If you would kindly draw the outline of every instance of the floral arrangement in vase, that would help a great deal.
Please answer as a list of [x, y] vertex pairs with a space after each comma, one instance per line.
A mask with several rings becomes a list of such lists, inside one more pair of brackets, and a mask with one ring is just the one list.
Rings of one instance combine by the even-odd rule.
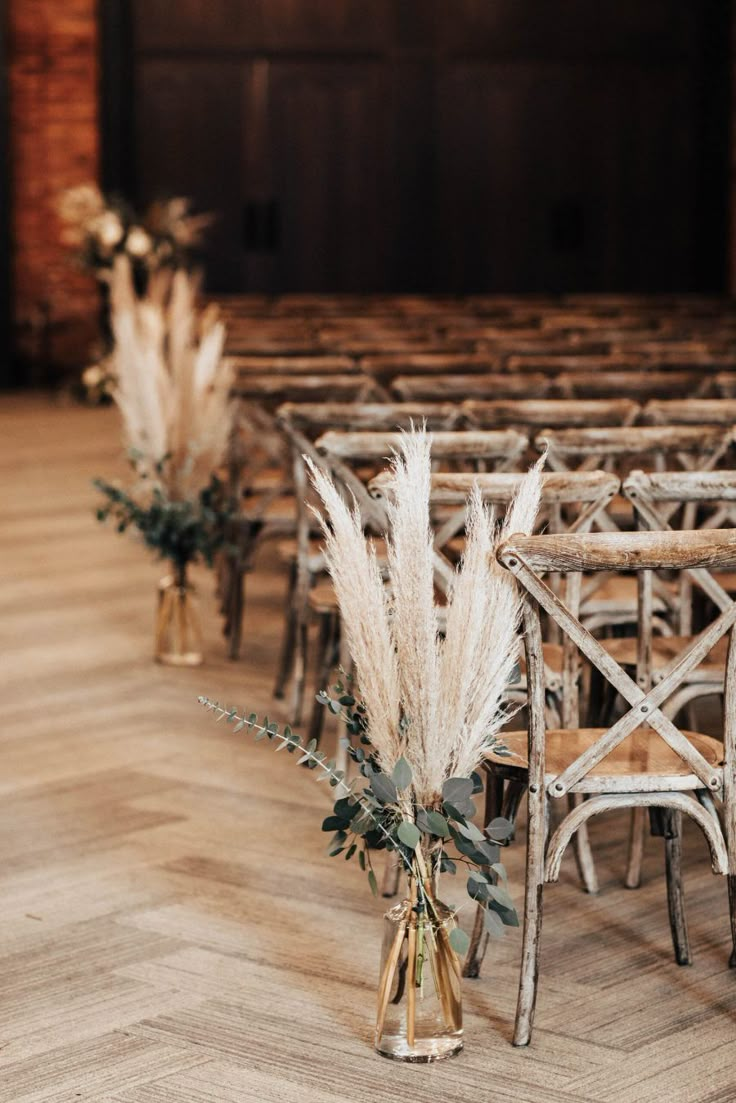
[[136, 289], [143, 294], [150, 273], [161, 268], [192, 268], [195, 252], [202, 246], [206, 231], [212, 223], [214, 217], [208, 213], [193, 214], [190, 200], [184, 197], [174, 197], [153, 202], [139, 216], [123, 198], [104, 195], [95, 184], [85, 184], [63, 191], [58, 203], [58, 213], [64, 225], [64, 242], [77, 247], [80, 263], [104, 282], [109, 278], [116, 256], [126, 256], [132, 267]]
[[104, 195], [96, 185], [89, 183], [62, 192], [57, 205], [58, 214], [63, 224], [63, 241], [75, 248], [79, 264], [97, 278], [103, 293], [102, 345], [96, 358], [81, 374], [81, 384], [84, 396], [93, 403], [109, 401], [114, 383], [114, 367], [111, 353], [112, 335], [110, 323], [110, 284], [117, 258], [126, 258], [130, 268], [132, 284], [138, 296], [160, 297], [169, 291], [173, 273], [180, 269], [192, 271], [214, 216], [208, 213], [193, 214], [191, 201], [183, 196], [154, 201], [139, 216], [128, 202], [118, 197]]
[[305, 746], [295, 733], [200, 697], [201, 702], [221, 718], [289, 750], [337, 790], [333, 811], [321, 826], [332, 835], [328, 853], [358, 860], [376, 894], [373, 854], [385, 849], [406, 877], [406, 897], [387, 912], [374, 1044], [382, 1055], [410, 1061], [431, 1061], [453, 1054], [463, 1046], [459, 955], [467, 951], [469, 940], [439, 896], [440, 875], [465, 872], [469, 897], [482, 905], [485, 929], [493, 938], [519, 923], [500, 859], [500, 846], [509, 838], [510, 826], [504, 819], [476, 827], [474, 797], [484, 788], [478, 770], [488, 752], [505, 753], [500, 733], [510, 714], [504, 697], [519, 658], [519, 625], [522, 601], [514, 579], [495, 562], [495, 550], [500, 541], [513, 532], [531, 532], [539, 505], [539, 468], [530, 471], [500, 527], [475, 491], [469, 501], [465, 552], [444, 608], [435, 603], [433, 547], [429, 508], [431, 439], [422, 431], [405, 435], [401, 455], [394, 457], [387, 533], [388, 585], [356, 509], [348, 507], [328, 476], [313, 467], [312, 480], [330, 519], [320, 517], [328, 562], [355, 670], [355, 682], [346, 679], [319, 699], [347, 725], [349, 759], [358, 771], [351, 781], [311, 742]]
[[183, 269], [174, 273], [169, 296], [159, 300], [135, 295], [128, 260], [120, 256], [115, 262], [110, 283], [114, 379], [112, 397], [120, 409], [133, 476], [132, 486], [125, 487], [97, 479], [95, 485], [106, 499], [96, 512], [99, 520], [113, 519], [119, 532], [136, 527], [146, 545], [170, 562], [173, 571], [160, 582], [155, 654], [164, 663], [194, 665], [202, 660], [201, 632], [192, 587], [187, 578], [188, 565], [200, 558], [210, 566], [217, 551], [223, 547], [236, 509], [217, 473], [229, 444], [233, 421], [231, 366], [223, 358], [224, 326], [210, 315], [197, 313], [193, 280]]

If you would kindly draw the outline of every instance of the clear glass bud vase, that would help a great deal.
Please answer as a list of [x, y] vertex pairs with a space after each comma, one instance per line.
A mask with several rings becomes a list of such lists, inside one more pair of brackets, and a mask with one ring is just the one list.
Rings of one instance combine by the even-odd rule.
[[188, 580], [185, 567], [175, 567], [175, 572], [162, 578], [158, 590], [158, 606], [155, 631], [155, 659], [162, 664], [180, 666], [196, 666], [203, 662], [203, 642], [196, 590]]
[[455, 922], [453, 912], [437, 899], [424, 896], [431, 901], [431, 907], [413, 906], [411, 898], [394, 906], [385, 914], [375, 1041], [376, 1052], [386, 1057], [409, 1062], [425, 1063], [443, 1059], [458, 1053], [463, 1047], [461, 980], [460, 963], [448, 939]]

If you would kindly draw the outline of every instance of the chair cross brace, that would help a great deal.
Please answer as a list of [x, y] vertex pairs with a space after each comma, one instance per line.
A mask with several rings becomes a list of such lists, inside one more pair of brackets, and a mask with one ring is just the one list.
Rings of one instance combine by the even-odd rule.
[[563, 796], [630, 734], [638, 725], [649, 724], [682, 760], [686, 762], [708, 790], [720, 790], [722, 783], [722, 771], [710, 764], [659, 708], [686, 675], [699, 664], [717, 642], [736, 622], [736, 602], [734, 602], [670, 664], [673, 668], [646, 694], [607, 653], [593, 636], [570, 612], [564, 604], [542, 581], [516, 552], [509, 551], [503, 558], [504, 563], [523, 583], [525, 587], [628, 703], [631, 709], [546, 787], [550, 795], [556, 797]]

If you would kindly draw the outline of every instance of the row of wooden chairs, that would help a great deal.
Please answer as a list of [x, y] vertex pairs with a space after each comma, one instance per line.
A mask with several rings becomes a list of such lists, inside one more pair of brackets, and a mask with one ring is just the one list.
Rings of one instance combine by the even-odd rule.
[[[322, 625], [334, 611], [329, 588], [314, 588], [325, 567], [314, 533], [304, 456], [328, 472], [359, 503], [367, 526], [379, 535], [386, 518], [365, 490], [371, 474], [400, 442], [397, 433], [333, 430], [317, 435], [303, 410], [282, 410], [282, 420], [292, 442], [297, 494], [297, 540], [281, 545], [282, 558], [289, 566], [291, 583], [287, 598], [284, 644], [276, 686], [277, 697], [283, 695], [290, 674], [294, 674], [292, 708], [295, 722], [300, 722], [304, 692], [309, 622], [316, 618]], [[565, 473], [608, 467], [624, 474], [628, 465], [650, 461], [653, 466], [713, 468], [731, 445], [732, 430], [712, 429], [705, 433], [689, 426], [679, 427], [630, 429], [622, 428], [545, 431], [535, 442], [539, 450], [547, 449], [549, 468]], [[437, 465], [451, 471], [461, 466], [474, 470], [509, 470], [527, 466], [529, 454], [529, 439], [515, 430], [483, 432], [446, 431], [433, 434], [433, 452]], [[637, 603], [635, 586], [621, 581], [616, 585], [603, 577], [583, 595], [583, 612], [589, 627], [630, 624], [635, 620]], [[631, 523], [631, 510], [621, 516], [621, 509], [597, 517], [597, 524], [610, 530]], [[335, 632], [320, 634], [318, 665], [334, 650]], [[656, 615], [666, 611], [659, 596], [655, 604]], [[350, 411], [344, 412], [342, 423], [350, 420]], [[447, 411], [437, 411], [439, 418], [447, 418]], [[321, 428], [322, 418], [317, 418], [317, 429]]]
[[[588, 468], [607, 458], [610, 464], [622, 451], [649, 451], [646, 434], [620, 432], [634, 423], [720, 426], [725, 430], [733, 423], [736, 404], [733, 400], [670, 400], [650, 402], [642, 406], [625, 399], [580, 401], [534, 399], [481, 401], [470, 399], [458, 405], [443, 403], [365, 403], [360, 388], [352, 378], [347, 396], [337, 393], [342, 402], [285, 404], [278, 411], [248, 404], [240, 420], [257, 444], [257, 450], [247, 444], [235, 450], [232, 467], [232, 487], [249, 494], [235, 541], [240, 550], [232, 559], [225, 606], [231, 654], [237, 655], [242, 614], [242, 578], [249, 565], [255, 541], [267, 536], [294, 536], [297, 523], [295, 500], [283, 497], [294, 490], [285, 440], [293, 452], [297, 437], [318, 436], [327, 427], [389, 430], [426, 420], [430, 428], [515, 428], [536, 440], [537, 448], [550, 444], [550, 463], [567, 468], [583, 461]], [[695, 431], [668, 437], [674, 448], [680, 441], [682, 449], [706, 447], [710, 439], [719, 447], [720, 436], [714, 427], [701, 434]], [[270, 479], [265, 493], [258, 491], [258, 468], [252, 461], [258, 451]], [[306, 387], [300, 396], [313, 393], [311, 378], [305, 377]], [[591, 433], [594, 425], [612, 430], [602, 434]], [[666, 439], [660, 432], [656, 438], [661, 444]], [[571, 431], [582, 427], [582, 436]]]

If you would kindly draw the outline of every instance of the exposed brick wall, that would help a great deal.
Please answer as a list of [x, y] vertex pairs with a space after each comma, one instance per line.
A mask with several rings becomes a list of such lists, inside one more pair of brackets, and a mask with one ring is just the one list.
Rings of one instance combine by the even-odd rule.
[[35, 362], [39, 379], [61, 365], [83, 361], [94, 328], [98, 301], [95, 282], [72, 266], [69, 247], [63, 244], [55, 205], [59, 193], [68, 187], [99, 178], [98, 43], [96, 0], [8, 0], [8, 25], [11, 165], [14, 316], [21, 354]]

